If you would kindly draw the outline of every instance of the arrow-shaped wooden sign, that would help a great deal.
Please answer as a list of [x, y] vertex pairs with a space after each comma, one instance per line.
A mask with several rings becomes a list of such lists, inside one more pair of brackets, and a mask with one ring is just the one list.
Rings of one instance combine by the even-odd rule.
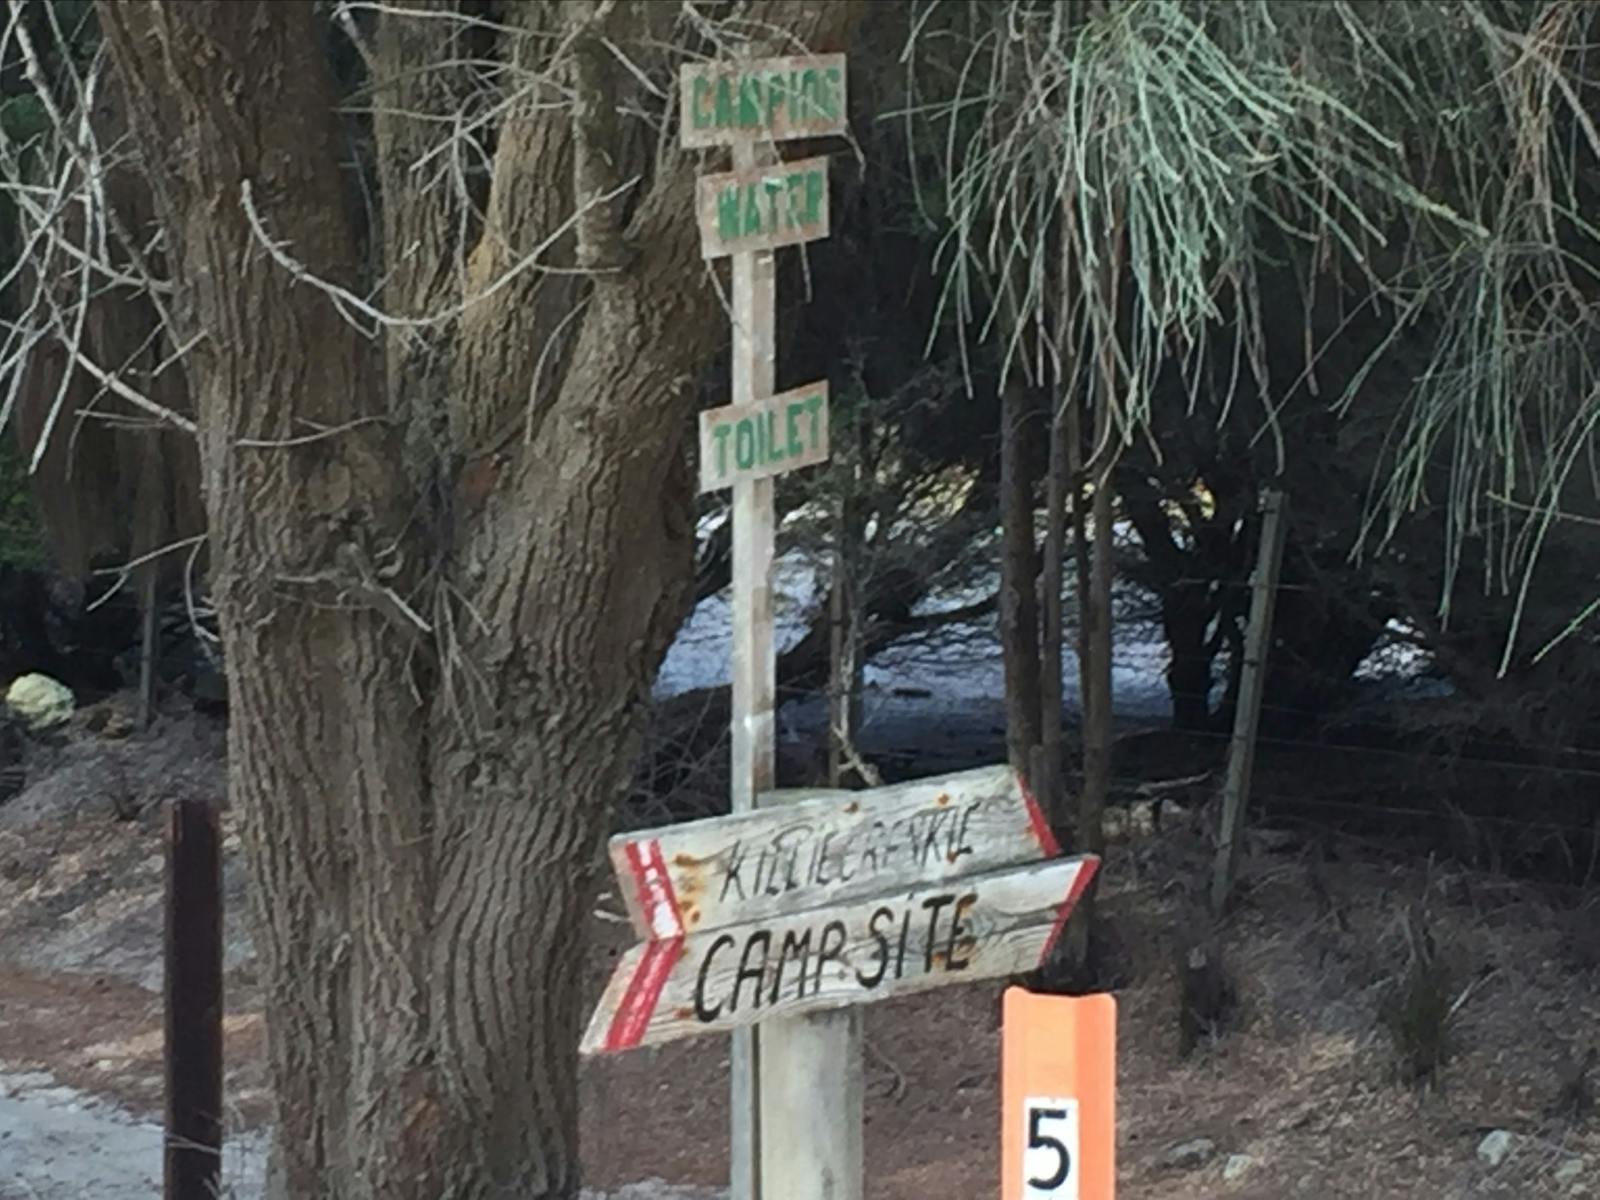
[[861, 899], [869, 896], [1058, 856], [1060, 849], [1041, 810], [1011, 767], [998, 765], [858, 792], [832, 792], [745, 812], [613, 837], [609, 851], [635, 931], [643, 938], [665, 938]]
[[764, 920], [650, 940], [631, 949], [617, 966], [580, 1046], [582, 1053], [612, 1052], [733, 1028], [772, 1018], [877, 1001], [910, 992], [1032, 970], [1046, 959], [1067, 918], [1098, 867], [1098, 858], [1088, 856], [1045, 862], [889, 892], [859, 902], [785, 914]]

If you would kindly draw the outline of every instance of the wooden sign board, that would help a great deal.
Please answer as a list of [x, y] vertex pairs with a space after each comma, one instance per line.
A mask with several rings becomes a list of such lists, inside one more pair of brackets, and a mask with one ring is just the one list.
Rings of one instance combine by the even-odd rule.
[[789, 57], [686, 65], [680, 70], [681, 144], [687, 148], [843, 134], [847, 126], [847, 78], [844, 53], [804, 57]]
[[829, 456], [828, 414], [829, 388], [825, 380], [746, 405], [730, 405], [700, 413], [700, 488], [702, 492], [728, 487], [738, 481], [760, 479], [826, 461]]
[[872, 1002], [911, 992], [1033, 970], [1045, 960], [1076, 902], [1098, 867], [1098, 859], [1087, 856], [1028, 865], [880, 895], [851, 904], [787, 913], [764, 920], [647, 942], [632, 948], [618, 964], [580, 1046], [581, 1053], [614, 1052], [805, 1013]]
[[700, 177], [697, 181], [697, 211], [704, 259], [712, 259], [740, 253], [761, 251], [823, 239], [829, 235], [828, 158], [822, 157]]
[[1006, 991], [1003, 1002], [1002, 1049], [1002, 1200], [1113, 1200], [1115, 1185], [1115, 1112], [1116, 1002], [1109, 993], [1077, 997], [1035, 994], [1014, 986]]
[[609, 851], [634, 928], [642, 938], [659, 938], [765, 920], [782, 914], [840, 904], [920, 884], [940, 884], [957, 877], [1058, 856], [1061, 851], [1038, 805], [1009, 766], [1001, 765], [857, 792], [819, 794], [816, 798], [612, 837]]

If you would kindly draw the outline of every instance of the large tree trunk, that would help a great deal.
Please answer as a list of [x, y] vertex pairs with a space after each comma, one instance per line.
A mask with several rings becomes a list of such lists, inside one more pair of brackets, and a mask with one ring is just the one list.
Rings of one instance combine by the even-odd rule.
[[[364, 289], [336, 93], [311, 2], [102, 4], [101, 23], [133, 103], [135, 136], [154, 182], [188, 336], [202, 337], [191, 364], [212, 547], [213, 586], [231, 678], [230, 784], [253, 874], [277, 1119], [268, 1196], [326, 1200], [576, 1196], [576, 1065], [586, 890], [654, 672], [681, 617], [691, 576], [690, 480], [683, 444], [698, 370], [726, 329], [704, 278], [692, 214], [693, 161], [667, 146], [652, 158], [617, 134], [601, 37], [658, 41], [675, 7], [522, 4], [515, 20], [572, 34], [570, 62], [518, 62], [561, 71], [577, 98], [570, 113], [532, 96], [501, 127], [481, 238], [460, 272], [454, 200], [398, 169], [380, 170], [388, 271], [383, 301], [407, 317], [481, 291], [581, 205], [584, 214], [550, 259], [595, 269], [589, 278], [530, 271], [449, 321], [389, 334], [389, 353], [357, 330], [328, 288]], [[455, 22], [430, 20], [376, 38], [376, 67], [420, 117], [457, 101], [412, 55], [439, 51]], [[769, 0], [752, 14], [821, 49], [836, 49], [857, 7]], [[634, 165], [649, 182], [627, 216], [603, 197]], [[379, 158], [404, 146], [408, 127], [391, 119], [375, 123]], [[267, 252], [268, 237], [330, 286], [309, 283]], [[523, 57], [562, 39], [526, 36], [514, 54]]]

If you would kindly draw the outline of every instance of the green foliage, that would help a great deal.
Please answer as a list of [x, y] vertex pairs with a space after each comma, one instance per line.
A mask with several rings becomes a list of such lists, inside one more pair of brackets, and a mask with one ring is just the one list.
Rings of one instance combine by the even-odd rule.
[[[1007, 365], [1068, 395], [1107, 386], [1123, 443], [1151, 432], [1156, 374], [1178, 363], [1191, 389], [1216, 380], [1215, 359], [1228, 365], [1222, 416], [1238, 386], [1255, 383], [1283, 455], [1276, 415], [1289, 402], [1316, 398], [1315, 364], [1343, 331], [1312, 344], [1313, 297], [1332, 295], [1351, 318], [1385, 314], [1390, 326], [1367, 364], [1370, 370], [1402, 353], [1418, 359], [1397, 395], [1355, 371], [1334, 403], [1340, 415], [1389, 423], [1373, 473], [1359, 545], [1380, 548], [1416, 513], [1442, 515], [1441, 615], [1447, 617], [1467, 565], [1481, 566], [1484, 589], [1513, 601], [1501, 669], [1509, 664], [1534, 570], [1562, 515], [1595, 513], [1600, 477], [1591, 468], [1600, 420], [1600, 262], [1600, 131], [1585, 105], [1600, 6], [1571, 0], [1356, 3], [1291, 0], [1166, 0], [949, 6], [922, 4], [910, 54], [918, 97], [909, 110], [944, 136], [941, 265], [948, 305], [971, 334], [1003, 343]], [[1306, 323], [1304, 376], [1268, 396], [1268, 327], [1259, 272], [1288, 268], [1300, 279]]]
[[944, 168], [950, 225], [942, 257], [949, 297], [965, 323], [1006, 339], [1008, 362], [1034, 374], [1050, 364], [1070, 378], [1088, 354], [1111, 353], [1121, 380], [1113, 400], [1125, 441], [1148, 425], [1155, 375], [1172, 355], [1202, 347], [1208, 324], [1225, 318], [1252, 338], [1240, 349], [1264, 381], [1255, 277], [1256, 265], [1283, 237], [1364, 263], [1395, 209], [1414, 205], [1449, 220], [1449, 210], [1429, 203], [1407, 177], [1401, 146], [1304, 66], [1315, 47], [1359, 37], [1340, 18], [1345, 6], [1140, 0], [1093, 10], [1077, 5], [972, 6], [970, 28], [949, 33], [966, 52], [953, 92], [926, 110], [949, 131]]

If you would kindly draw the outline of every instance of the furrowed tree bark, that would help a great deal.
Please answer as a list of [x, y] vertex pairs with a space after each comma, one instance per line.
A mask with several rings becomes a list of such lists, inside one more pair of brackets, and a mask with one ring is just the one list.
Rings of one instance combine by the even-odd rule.
[[[557, 110], [538, 79], [500, 128], [483, 229], [449, 242], [450, 198], [422, 197], [395, 161], [381, 168], [384, 302], [405, 318], [470, 298], [543, 245], [550, 263], [589, 274], [532, 270], [449, 320], [370, 338], [352, 326], [326, 291], [271, 258], [266, 239], [326, 282], [363, 294], [359, 209], [346, 182], [339, 95], [322, 55], [319, 7], [299, 0], [220, 3], [102, 3], [101, 27], [133, 105], [135, 139], [153, 183], [186, 331], [201, 338], [189, 364], [212, 545], [212, 587], [227, 648], [231, 690], [230, 784], [251, 865], [277, 1115], [267, 1196], [340, 1200], [566, 1199], [577, 1194], [576, 1083], [585, 878], [596, 866], [613, 799], [626, 782], [647, 689], [682, 614], [692, 574], [692, 481], [683, 444], [698, 373], [725, 332], [699, 256], [691, 189], [700, 164], [668, 146], [650, 160], [612, 127], [610, 60], [587, 52], [586, 38], [659, 40], [662, 5], [521, 4], [514, 18], [568, 38], [573, 54], [550, 62], [551, 36], [520, 38], [511, 52], [518, 71], [557, 71], [576, 102]], [[448, 21], [421, 18], [385, 10], [373, 45], [378, 85], [422, 115], [448, 102], [448, 75], [424, 86], [406, 61], [440, 51]], [[768, 0], [747, 13], [820, 51], [843, 48], [861, 6]], [[374, 124], [380, 155], [422, 149], [417, 128], [401, 116]], [[631, 179], [627, 205], [584, 202]]]
[[[383, 413], [373, 355], [320, 295], [271, 262], [254, 240], [242, 202], [244, 183], [275, 232], [330, 279], [353, 281], [356, 263], [340, 180], [333, 89], [325, 71], [305, 69], [316, 41], [310, 5], [105, 5], [101, 20], [134, 104], [136, 132], [156, 190], [188, 319], [205, 337], [191, 363], [212, 552], [212, 587], [228, 655], [230, 682], [230, 794], [239, 807], [252, 871], [277, 1107], [272, 1195], [324, 1195], [362, 1177], [386, 1181], [394, 1123], [368, 1111], [383, 1078], [399, 1084], [427, 1057], [424, 977], [427, 891], [421, 838], [426, 772], [421, 716], [410, 689], [404, 638], [376, 606], [339, 603], [341, 592], [360, 588], [359, 561], [404, 541], [403, 495], [383, 425], [364, 424], [339, 437], [288, 451], [241, 447], [241, 440], [275, 442]], [[357, 1012], [381, 1006], [391, 1014], [352, 1037]]]

